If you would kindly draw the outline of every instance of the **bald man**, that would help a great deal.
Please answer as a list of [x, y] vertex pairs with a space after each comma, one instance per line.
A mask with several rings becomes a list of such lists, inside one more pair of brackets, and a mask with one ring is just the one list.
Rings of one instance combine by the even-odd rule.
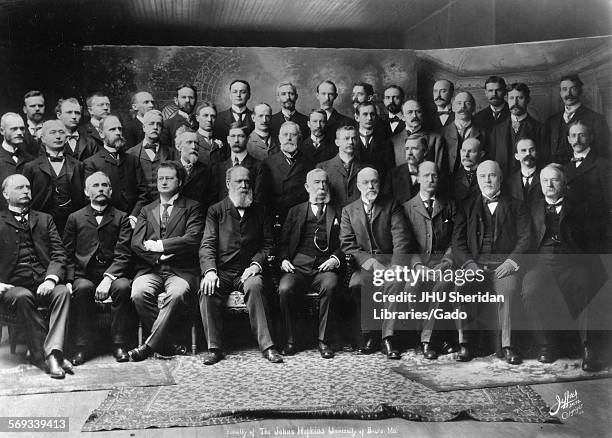
[[438, 132], [444, 127], [450, 124], [454, 121], [454, 113], [452, 110], [451, 102], [454, 95], [454, 84], [450, 81], [446, 79], [440, 79], [435, 82], [433, 86], [433, 102], [435, 106], [433, 113], [430, 116], [428, 122], [428, 127], [431, 131]]
[[151, 93], [144, 91], [141, 91], [134, 93], [131, 103], [131, 108], [132, 116], [128, 118], [123, 122], [124, 130], [124, 134], [126, 141], [126, 147], [130, 148], [141, 142], [145, 138], [145, 133], [143, 130], [144, 115], [149, 111], [155, 108], [155, 101]]
[[[25, 127], [24, 121], [20, 115], [16, 113], [9, 112], [2, 115], [0, 122], [0, 132], [2, 144], [0, 148], [0, 180], [4, 180], [7, 176], [18, 173], [21, 174], [26, 163], [34, 159], [35, 157], [25, 152], [23, 144], [24, 139]], [[4, 198], [0, 198], [0, 207], [6, 206]]]

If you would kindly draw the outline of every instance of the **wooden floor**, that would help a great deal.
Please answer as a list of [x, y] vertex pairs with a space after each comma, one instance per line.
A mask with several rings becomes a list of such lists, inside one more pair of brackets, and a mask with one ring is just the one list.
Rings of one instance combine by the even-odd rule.
[[[330, 436], [339, 438], [388, 437], [398, 438], [411, 437], [451, 437], [455, 438], [498, 437], [514, 438], [519, 437], [589, 437], [612, 437], [612, 379], [537, 385], [532, 386], [549, 405], [555, 404], [557, 394], [562, 396], [565, 391], [577, 391], [578, 397], [583, 404], [583, 413], [564, 420], [564, 424], [526, 424], [510, 422], [498, 423], [486, 423], [469, 420], [441, 423], [425, 423], [394, 419], [375, 421], [329, 420], [270, 420], [226, 426], [137, 430], [85, 433], [81, 433], [80, 429], [89, 414], [105, 399], [107, 391], [78, 392], [6, 397], [0, 397], [0, 417], [15, 416], [67, 416], [70, 420], [70, 432], [43, 435], [48, 436], [68, 437], [73, 436], [98, 438], [119, 437], [225, 437], [230, 438], [285, 437], [313, 438]], [[23, 355], [10, 355], [5, 332], [0, 349], [0, 369], [13, 367], [23, 362]], [[22, 438], [29, 436], [40, 437], [44, 434], [8, 433], [0, 433], [0, 437], [11, 436]]]

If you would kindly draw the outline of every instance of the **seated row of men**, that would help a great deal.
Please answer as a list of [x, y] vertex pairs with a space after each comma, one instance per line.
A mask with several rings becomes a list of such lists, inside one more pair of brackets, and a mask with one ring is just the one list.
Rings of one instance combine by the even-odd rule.
[[[251, 171], [237, 164], [226, 171], [227, 197], [208, 208], [205, 221], [201, 204], [181, 194], [187, 171], [178, 161], [161, 162], [157, 175], [158, 199], [142, 208], [132, 231], [129, 216], [112, 205], [112, 187], [108, 176], [98, 171], [87, 177], [85, 192], [91, 204], [69, 215], [62, 241], [51, 216], [31, 209], [31, 186], [25, 175], [11, 175], [3, 181], [3, 194], [9, 208], [0, 213], [0, 235], [5, 236], [0, 253], [0, 302], [12, 306], [25, 321], [32, 361], [45, 365], [53, 378], [61, 378], [92, 355], [94, 301], [112, 297], [111, 334], [117, 361], [144, 360], [154, 351], [174, 351], [170, 328], [178, 319], [180, 308], [197, 290], [208, 350], [203, 363], [211, 365], [222, 359], [222, 306], [231, 290], [243, 290], [252, 328], [264, 357], [273, 362], [283, 362], [270, 332], [270, 294], [266, 292], [267, 258], [274, 246], [270, 215], [254, 201]], [[584, 348], [583, 370], [594, 371], [601, 366], [588, 338], [586, 306], [606, 279], [594, 250], [599, 240], [587, 205], [565, 197], [566, 181], [562, 166], [552, 163], [539, 174], [543, 195], [529, 205], [508, 195], [502, 188], [502, 169], [496, 161], [483, 161], [475, 171], [480, 191], [460, 205], [438, 192], [439, 175], [436, 164], [427, 160], [418, 166], [419, 193], [403, 205], [380, 193], [379, 171], [365, 166], [356, 176], [359, 198], [340, 209], [331, 193], [331, 177], [323, 168], [308, 171], [305, 185], [308, 201], [294, 205], [287, 214], [277, 252], [283, 274], [278, 290], [284, 339], [282, 353], [289, 355], [296, 353], [291, 314], [293, 297], [312, 287], [321, 294], [318, 345], [322, 358], [333, 358], [328, 329], [330, 301], [338, 292], [345, 254], [352, 256], [355, 269], [348, 286], [359, 310], [376, 272], [404, 265], [416, 271], [455, 269], [483, 270], [487, 288], [504, 297], [497, 307], [502, 356], [513, 365], [522, 361], [512, 341], [512, 301], [520, 292], [538, 330], [541, 362], [555, 361], [557, 353], [553, 332], [562, 314], [579, 320]], [[382, 321], [381, 334], [366, 330], [360, 352], [370, 354], [381, 348], [390, 360], [401, 358], [394, 344], [395, 319]], [[70, 306], [70, 291], [76, 311], [76, 352], [71, 363], [62, 356]], [[460, 348], [457, 359], [468, 362], [475, 354], [470, 328], [457, 319]], [[386, 295], [398, 295], [404, 288], [418, 290], [445, 290], [450, 284], [421, 284], [409, 287], [398, 281], [390, 281], [383, 288]], [[139, 317], [150, 336], [136, 349], [126, 351], [127, 336]], [[435, 359], [438, 353], [431, 341], [435, 320], [425, 322], [421, 336], [424, 357]], [[51, 315], [48, 334], [36, 307], [42, 303], [49, 304]], [[398, 309], [397, 301], [385, 300], [384, 308], [391, 313]], [[356, 312], [353, 317], [357, 327], [365, 326]], [[462, 309], [475, 315], [480, 309]], [[525, 258], [529, 251], [538, 257]]]

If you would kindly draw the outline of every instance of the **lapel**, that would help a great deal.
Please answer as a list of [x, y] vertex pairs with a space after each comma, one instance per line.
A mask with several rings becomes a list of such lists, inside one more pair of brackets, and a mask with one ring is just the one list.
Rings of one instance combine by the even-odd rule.
[[40, 171], [46, 174], [51, 178], [53, 177], [53, 173], [50, 162], [48, 160], [45, 156], [42, 156], [38, 158], [36, 164]]
[[[91, 205], [90, 204], [86, 210], [85, 209], [84, 215], [86, 219], [93, 227], [98, 228], [99, 226], [97, 222], [93, 213]], [[106, 208], [109, 210], [110, 206]], [[105, 210], [105, 217], [106, 215], [107, 214]]]
[[119, 165], [121, 161], [121, 157], [120, 156], [119, 160], [115, 160], [106, 149], [107, 148], [101, 147], [101, 152], [102, 156], [106, 163], [110, 164], [114, 166], [119, 166]]
[[[546, 203], [544, 199], [539, 199], [535, 201], [532, 207], [532, 221], [535, 231], [536, 236], [535, 237], [536, 249], [540, 244], [546, 231], [545, 222], [545, 205]], [[561, 209], [565, 211], [565, 208]]]
[[[31, 210], [28, 216], [29, 220], [29, 226], [31, 231], [33, 232], [35, 227], [37, 226], [39, 220], [39, 216], [38, 212], [34, 211]], [[36, 239], [33, 239], [33, 240], [36, 245]]]
[[482, 247], [484, 235], [484, 224], [483, 217], [484, 213], [483, 208], [485, 208], [483, 204], [483, 198], [482, 194], [480, 194], [474, 198], [474, 202], [470, 217], [470, 221], [471, 227], [476, 228], [471, 231], [468, 225], [468, 239], [472, 238], [476, 240], [475, 242], [479, 251]]
[[[520, 169], [511, 177], [509, 185], [510, 185], [509, 189], [511, 194], [517, 199], [524, 200], [523, 191], [522, 175]], [[532, 189], [535, 182], [535, 176], [534, 176], [530, 190]]]
[[[229, 196], [227, 196], [224, 201], [225, 203], [225, 207], [226, 211], [228, 211], [230, 217], [231, 217], [236, 221], [239, 223], [242, 219], [237, 209], [233, 204], [229, 198]], [[246, 211], [245, 214], [246, 216]]]
[[457, 155], [458, 139], [459, 138], [458, 134], [457, 129], [454, 123], [448, 125], [444, 128], [447, 132], [449, 141], [447, 141], [448, 145], [449, 169], [454, 169], [455, 164]]
[[443, 211], [445, 206], [441, 200], [437, 196], [433, 204], [432, 220], [439, 214]]
[[[429, 214], [428, 214], [423, 202], [418, 194], [410, 201], [414, 210], [421, 215], [426, 218], [429, 218]], [[438, 203], [434, 201], [434, 212], [436, 208]]]
[[10, 211], [9, 212], [8, 207], [0, 213], [0, 218], [4, 220], [7, 224], [17, 229], [17, 228], [21, 228], [21, 226]]
[[[373, 206], [374, 211], [372, 217], [372, 226], [380, 215], [382, 210], [382, 207], [378, 197], [376, 197], [378, 198], [374, 201]], [[365, 212], [364, 210], [364, 214], [365, 216]]]
[[495, 211], [495, 234], [493, 238], [493, 242], [497, 242], [506, 221], [508, 214], [508, 204], [507, 206], [508, 200], [504, 195], [500, 195], [497, 207]]
[[584, 159], [581, 164], [581, 165], [576, 168], [575, 163], [571, 163], [575, 169], [573, 177], [575, 178], [586, 173], [596, 166], [596, 158], [594, 154], [592, 148], [589, 153]]
[[[158, 198], [157, 200], [148, 207], [147, 215], [150, 216], [147, 221], [153, 224], [153, 228], [156, 236], [161, 236], [160, 218], [159, 213], [160, 202]], [[151, 216], [152, 218], [154, 220], [151, 220]]]
[[166, 235], [170, 235], [176, 226], [178, 222], [180, 217], [182, 217], [185, 209], [185, 203], [182, 197], [179, 196], [175, 201], [172, 208], [172, 212], [169, 219], [166, 230]]
[[96, 220], [93, 216], [93, 221], [98, 228], [102, 228], [106, 226], [108, 224], [114, 219], [114, 212], [112, 206], [108, 205], [105, 210], [101, 221], [99, 225], [98, 225]]
[[368, 251], [371, 252], [372, 247], [372, 243], [369, 237], [370, 235], [368, 231], [369, 227], [368, 221], [366, 215], [361, 198], [360, 198], [353, 204], [353, 208], [358, 224], [361, 228], [358, 232], [356, 229], [356, 235], [368, 236], [368, 242], [369, 246]]
[[[351, 176], [349, 175], [344, 167], [343, 163], [338, 154], [335, 158], [335, 163], [334, 163], [338, 173], [340, 173], [344, 179], [348, 180]], [[351, 165], [351, 171], [352, 169], [353, 165], [352, 167]]]
[[331, 240], [331, 232], [334, 222], [336, 218], [336, 211], [334, 207], [333, 207], [331, 203], [326, 204], [326, 231], [328, 242], [332, 241]]

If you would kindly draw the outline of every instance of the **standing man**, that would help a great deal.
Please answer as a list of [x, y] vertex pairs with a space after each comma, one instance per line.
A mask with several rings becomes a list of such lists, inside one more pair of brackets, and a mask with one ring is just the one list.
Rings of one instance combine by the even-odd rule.
[[457, 171], [453, 175], [451, 190], [452, 198], [460, 205], [480, 192], [476, 175], [476, 170], [483, 159], [484, 155], [482, 144], [477, 138], [467, 138], [462, 144], [460, 152], [461, 165]]
[[315, 289], [319, 294], [318, 350], [324, 359], [334, 358], [334, 352], [329, 346], [327, 328], [330, 304], [339, 284], [339, 270], [343, 258], [339, 238], [341, 211], [331, 202], [327, 172], [321, 169], [315, 169], [308, 172], [304, 186], [308, 194], [309, 200], [291, 208], [283, 226], [279, 254], [281, 269], [284, 273], [279, 284], [279, 293], [281, 313], [281, 322], [286, 340], [285, 346], [280, 354], [293, 355], [297, 352], [293, 330], [291, 311], [296, 294]]
[[563, 76], [560, 81], [560, 97], [564, 106], [563, 110], [553, 115], [546, 121], [544, 129], [544, 139], [546, 146], [546, 162], [554, 162], [562, 164], [569, 162], [572, 156], [572, 148], [568, 140], [569, 125], [573, 122], [581, 120], [591, 127], [591, 139], [593, 148], [599, 157], [609, 159], [611, 156], [610, 131], [604, 116], [585, 106], [581, 100], [583, 89], [583, 83], [577, 74]]
[[144, 91], [133, 93], [131, 104], [132, 116], [123, 123], [125, 132], [126, 142], [126, 146], [128, 149], [133, 147], [144, 140], [145, 134], [143, 130], [143, 123], [144, 115], [149, 111], [155, 109], [155, 101], [152, 95], [148, 92]]
[[70, 156], [64, 156], [65, 140], [66, 136], [63, 124], [57, 120], [49, 120], [43, 124], [41, 131], [41, 141], [46, 153], [26, 164], [23, 173], [31, 183], [32, 196], [31, 207], [37, 210], [42, 211], [51, 215], [58, 229], [59, 234], [63, 235], [65, 225], [69, 215], [84, 206], [86, 202], [83, 190], [84, 184], [84, 167], [83, 163]]
[[177, 114], [165, 121], [162, 133], [160, 139], [160, 143], [168, 147], [169, 150], [174, 150], [175, 143], [175, 133], [180, 126], [187, 126], [193, 130], [198, 130], [198, 123], [194, 114], [194, 110], [197, 103], [197, 90], [194, 85], [187, 83], [181, 83], [176, 89], [176, 95], [174, 101], [178, 108]]
[[277, 138], [282, 124], [288, 121], [291, 121], [298, 124], [302, 133], [303, 138], [308, 138], [310, 134], [308, 123], [308, 116], [304, 115], [297, 111], [295, 106], [298, 98], [298, 94], [296, 86], [290, 82], [282, 82], [277, 88], [277, 100], [281, 105], [281, 111], [272, 115], [270, 122], [270, 131], [273, 138]]
[[530, 205], [534, 200], [542, 197], [542, 192], [540, 184], [539, 171], [536, 165], [537, 159], [537, 150], [535, 141], [529, 138], [524, 138], [517, 141], [514, 157], [520, 164], [520, 168], [506, 180], [506, 186], [509, 194], [515, 198], [524, 201]]
[[185, 180], [180, 190], [181, 196], [197, 201], [201, 204], [203, 215], [207, 210], [208, 206], [213, 202], [212, 177], [210, 167], [198, 160], [198, 134], [186, 127], [180, 127], [176, 134], [176, 148], [179, 156], [178, 160], [184, 168], [186, 175]]
[[35, 90], [27, 92], [24, 96], [23, 112], [26, 117], [26, 127], [24, 139], [24, 145], [25, 151], [34, 156], [40, 155], [40, 132], [44, 120], [45, 104], [45, 99], [41, 91]]
[[88, 136], [94, 139], [98, 145], [100, 150], [104, 144], [103, 137], [103, 131], [100, 125], [103, 119], [110, 115], [111, 109], [111, 104], [109, 98], [105, 95], [99, 92], [95, 92], [86, 99], [86, 103], [90, 116], [90, 120], [83, 125], [83, 132]]
[[270, 121], [272, 113], [271, 107], [265, 103], [260, 103], [254, 107], [253, 112], [251, 116], [254, 123], [254, 129], [249, 136], [247, 146], [247, 152], [256, 159], [262, 161], [278, 151], [278, 138], [274, 138], [270, 131]]
[[94, 323], [97, 310], [95, 302], [102, 302], [111, 296], [111, 324], [110, 328], [113, 354], [118, 363], [129, 361], [126, 346], [136, 329], [137, 316], [130, 298], [130, 280], [132, 255], [130, 245], [132, 231], [127, 214], [112, 207], [110, 201], [112, 188], [108, 177], [103, 172], [96, 172], [85, 180], [85, 193], [90, 201], [89, 205], [71, 214], [68, 218], [64, 234], [64, 244], [68, 253], [67, 284], [71, 284], [74, 306], [76, 311], [75, 334], [76, 351], [72, 358], [73, 366], [81, 365], [92, 357], [96, 351], [96, 328]]
[[442, 79], [435, 82], [433, 86], [433, 100], [435, 107], [435, 111], [430, 116], [429, 125], [428, 129], [435, 132], [439, 132], [444, 127], [452, 123], [454, 119], [455, 115], [452, 109], [451, 103], [454, 95], [454, 84], [450, 81], [446, 79]]
[[[136, 273], [132, 286], [131, 296], [141, 321], [150, 334], [143, 344], [127, 353], [133, 361], [142, 361], [155, 352], [161, 351], [168, 342], [168, 332], [171, 324], [175, 323], [179, 306], [185, 304], [191, 294], [197, 290], [197, 252], [203, 231], [203, 218], [200, 204], [178, 194], [185, 178], [185, 172], [182, 166], [174, 161], [167, 161], [160, 164], [158, 171], [158, 187], [159, 199], [146, 206], [140, 211], [131, 242], [131, 246], [135, 256]], [[176, 346], [172, 345], [169, 350], [176, 351]], [[159, 294], [164, 294], [163, 299], [159, 299]]]
[[485, 82], [485, 93], [489, 106], [476, 113], [474, 117], [474, 121], [476, 125], [481, 127], [488, 132], [496, 125], [509, 117], [510, 113], [505, 97], [507, 93], [507, 87], [504, 79], [497, 76], [490, 76]]
[[383, 193], [387, 196], [392, 198], [401, 204], [409, 200], [419, 192], [418, 167], [424, 161], [427, 149], [427, 138], [422, 135], [416, 134], [409, 137], [406, 141], [405, 148], [406, 162], [389, 170], [383, 189]]
[[351, 100], [353, 108], [353, 113], [357, 115], [357, 109], [360, 105], [365, 103], [369, 103], [373, 101], [374, 93], [374, 89], [372, 85], [368, 83], [364, 82], [358, 82], [353, 85], [351, 96]]
[[365, 102], [358, 105], [356, 109], [356, 119], [358, 124], [357, 153], [360, 161], [365, 165], [375, 168], [383, 180], [388, 170], [393, 168], [395, 165], [392, 143], [381, 134], [382, 128], [375, 129], [379, 125], [376, 105], [371, 102]]
[[64, 155], [69, 155], [81, 162], [98, 152], [98, 143], [91, 137], [86, 134], [83, 130], [79, 128], [82, 112], [82, 108], [79, 102], [76, 98], [71, 97], [66, 99], [59, 99], [55, 111], [57, 119], [64, 125], [64, 129], [66, 133], [66, 143], [64, 149]]
[[[23, 140], [24, 139], [25, 125], [22, 118], [16, 113], [9, 112], [2, 115], [0, 122], [0, 133], [2, 137], [2, 145], [0, 148], [0, 180], [4, 181], [4, 179], [10, 175], [18, 173], [23, 173], [23, 169], [26, 163], [34, 159], [34, 157], [24, 151]], [[4, 197], [0, 199], [0, 207], [5, 206]]]
[[[4, 179], [2, 185], [3, 196], [9, 207], [0, 211], [0, 235], [9, 237], [0, 246], [0, 301], [20, 316], [26, 327], [27, 339], [31, 363], [46, 370], [52, 378], [63, 379], [66, 372], [72, 373], [72, 366], [68, 360], [63, 357], [65, 334], [67, 329], [70, 301], [70, 293], [64, 284], [65, 270], [67, 259], [65, 250], [52, 218], [47, 214], [29, 209], [31, 197], [30, 182], [22, 175], [11, 175]], [[50, 310], [50, 320], [48, 328], [42, 316], [37, 311], [38, 305], [48, 305]]]
[[214, 103], [206, 101], [199, 104], [195, 111], [196, 117], [199, 127], [197, 131], [198, 149], [198, 161], [212, 168], [217, 163], [226, 159], [229, 154], [229, 147], [220, 139], [214, 137], [213, 132], [214, 127], [217, 116], [217, 109]]
[[246, 80], [236, 79], [231, 82], [229, 89], [231, 106], [226, 110], [219, 112], [214, 127], [214, 138], [226, 139], [232, 124], [238, 122], [245, 125], [247, 137], [254, 129], [254, 124], [252, 116], [252, 112], [247, 106], [249, 100], [251, 96], [251, 89], [250, 85]]
[[334, 138], [336, 134], [337, 129], [343, 126], [349, 126], [354, 125], [354, 119], [353, 119], [341, 114], [335, 110], [333, 106], [334, 102], [338, 96], [336, 85], [330, 80], [324, 80], [316, 87], [316, 97], [319, 103], [319, 108], [326, 112], [327, 120], [325, 130], [325, 136], [329, 138]]
[[390, 85], [385, 88], [383, 96], [383, 103], [388, 112], [387, 115], [382, 117], [382, 123], [385, 128], [383, 131], [383, 135], [388, 139], [401, 132], [405, 129], [405, 123], [403, 119], [402, 108], [404, 101], [404, 92], [402, 88], [396, 85]]
[[256, 338], [264, 358], [274, 363], [282, 363], [283, 359], [276, 350], [270, 332], [270, 312], [264, 290], [264, 282], [263, 271], [273, 244], [269, 216], [262, 207], [253, 203], [253, 194], [250, 181], [250, 171], [241, 165], [227, 169], [228, 197], [210, 207], [206, 219], [206, 225], [199, 252], [200, 267], [202, 279], [200, 285], [200, 309], [208, 346], [208, 352], [204, 359], [204, 365], [212, 365], [223, 359], [224, 355], [222, 347], [222, 307], [231, 291], [238, 289], [244, 291], [244, 296], [252, 331]]
[[333, 141], [324, 135], [327, 119], [327, 115], [325, 111], [320, 109], [315, 109], [309, 114], [308, 123], [310, 137], [304, 139], [299, 146], [299, 149], [312, 158], [313, 162], [318, 163], [329, 160], [337, 154], [337, 148]]

